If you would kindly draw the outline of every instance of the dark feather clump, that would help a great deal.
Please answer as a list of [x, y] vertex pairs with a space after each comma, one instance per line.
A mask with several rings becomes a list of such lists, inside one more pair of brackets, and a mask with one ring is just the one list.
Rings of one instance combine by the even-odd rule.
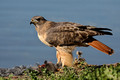
[[114, 35], [110, 32], [107, 31], [113, 31], [111, 29], [107, 28], [94, 28], [90, 29], [98, 32], [102, 34], [99, 35]]
[[107, 28], [93, 28], [90, 30], [94, 30], [98, 31], [102, 30], [106, 30], [113, 31], [111, 29]]

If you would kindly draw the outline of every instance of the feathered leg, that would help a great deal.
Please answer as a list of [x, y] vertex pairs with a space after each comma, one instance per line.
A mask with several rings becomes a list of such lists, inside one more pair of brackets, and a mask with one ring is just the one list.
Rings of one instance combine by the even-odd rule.
[[57, 51], [57, 59], [58, 59], [57, 63], [59, 63], [61, 60], [62, 64], [62, 67], [67, 66], [72, 66], [73, 62], [73, 57], [72, 53], [68, 53], [63, 51], [58, 50], [60, 51]]
[[61, 61], [61, 59], [59, 51], [56, 51], [57, 63], [58, 65]]

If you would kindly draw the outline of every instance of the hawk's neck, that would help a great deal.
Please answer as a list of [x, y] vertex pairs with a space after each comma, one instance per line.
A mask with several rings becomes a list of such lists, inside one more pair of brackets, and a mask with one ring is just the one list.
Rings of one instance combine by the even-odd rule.
[[43, 24], [41, 25], [36, 25], [36, 31], [37, 31], [39, 35], [44, 34], [46, 32], [48, 32], [46, 31], [53, 27], [55, 27], [56, 23], [57, 22], [47, 21]]

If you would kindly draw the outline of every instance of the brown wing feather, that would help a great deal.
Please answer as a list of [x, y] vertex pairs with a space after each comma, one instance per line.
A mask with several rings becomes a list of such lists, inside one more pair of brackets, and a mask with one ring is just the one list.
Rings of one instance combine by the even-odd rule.
[[48, 30], [46, 36], [47, 34], [46, 40], [47, 42], [54, 46], [59, 46], [57, 45], [62, 46], [66, 46], [64, 45], [69, 46], [74, 45], [81, 46], [85, 40], [87, 40], [89, 37], [99, 35], [103, 35], [108, 34], [106, 35], [111, 35], [112, 33], [104, 31], [102, 30], [109, 30], [111, 29], [103, 28], [97, 28], [93, 26], [84, 26], [79, 24], [68, 22], [60, 22], [58, 23], [57, 24], [57, 25], [53, 27]]
[[87, 32], [83, 31], [80, 31], [78, 27], [74, 27], [74, 26], [69, 24], [69, 26], [67, 25], [58, 26], [53, 28], [49, 29], [49, 31], [47, 31], [47, 34], [46, 41], [55, 46], [59, 46], [57, 45], [62, 46], [66, 46], [64, 45], [68, 46], [75, 45], [77, 44], [77, 45], [82, 43], [86, 38], [87, 40], [88, 35]]

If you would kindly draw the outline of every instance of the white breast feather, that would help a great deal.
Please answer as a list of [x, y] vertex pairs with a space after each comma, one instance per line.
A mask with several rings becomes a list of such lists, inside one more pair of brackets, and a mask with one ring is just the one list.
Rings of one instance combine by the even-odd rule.
[[42, 36], [38, 34], [38, 37], [41, 41], [42, 42], [47, 45], [50, 46], [50, 45], [46, 40], [45, 42], [46, 36]]

